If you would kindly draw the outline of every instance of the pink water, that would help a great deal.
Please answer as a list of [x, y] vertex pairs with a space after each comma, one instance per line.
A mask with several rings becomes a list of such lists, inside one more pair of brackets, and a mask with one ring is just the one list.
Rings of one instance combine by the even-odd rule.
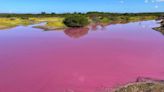
[[27, 27], [20, 26], [12, 29], [4, 30], [0, 31], [0, 92], [101, 92], [106, 88], [113, 88], [126, 83], [130, 82], [135, 81], [137, 77], [148, 77], [153, 78], [164, 79], [164, 36], [160, 33], [153, 30], [151, 28], [157, 25], [155, 21], [147, 21], [145, 22], [141, 22], [125, 24], [110, 25], [103, 28], [99, 26], [96, 28], [91, 28], [88, 32], [85, 28], [84, 32], [79, 31], [79, 34], [74, 30], [69, 33], [70, 29], [65, 31], [44, 31], [40, 29], [31, 28], [31, 26]]

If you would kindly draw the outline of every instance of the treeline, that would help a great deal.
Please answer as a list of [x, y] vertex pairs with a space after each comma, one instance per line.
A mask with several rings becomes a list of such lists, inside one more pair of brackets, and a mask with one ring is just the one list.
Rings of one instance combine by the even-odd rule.
[[0, 17], [8, 17], [6, 18], [15, 17], [66, 17], [72, 15], [82, 15], [90, 17], [95, 17], [99, 16], [103, 17], [114, 16], [159, 16], [164, 15], [164, 12], [160, 12], [148, 13], [116, 13], [102, 12], [92, 12], [82, 13], [78, 12], [70, 13], [64, 13], [62, 14], [50, 13], [43, 12], [39, 14], [23, 14], [9, 13], [11, 14], [7, 13], [0, 13]]

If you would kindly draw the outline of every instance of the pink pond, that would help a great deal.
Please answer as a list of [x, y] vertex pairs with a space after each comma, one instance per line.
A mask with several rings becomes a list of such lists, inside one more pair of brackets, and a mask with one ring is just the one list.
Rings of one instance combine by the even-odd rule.
[[140, 22], [124, 24], [111, 25], [103, 27], [99, 26], [88, 29], [68, 29], [64, 31], [44, 31], [40, 29], [32, 28], [32, 26], [22, 27], [24, 26], [19, 26], [15, 28], [0, 31], [0, 92], [101, 92], [107, 88], [111, 89], [124, 84], [135, 81], [139, 77], [147, 77], [160, 79], [164, 79], [164, 35], [156, 31], [152, 30], [153, 27], [158, 26], [155, 21], [143, 21], [145, 22]]

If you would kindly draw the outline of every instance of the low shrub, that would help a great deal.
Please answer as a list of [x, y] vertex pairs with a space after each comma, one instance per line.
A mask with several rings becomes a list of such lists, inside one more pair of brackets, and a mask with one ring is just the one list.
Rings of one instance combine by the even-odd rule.
[[101, 19], [101, 23], [110, 23], [110, 22], [109, 18], [104, 17], [104, 18]]
[[73, 16], [66, 17], [64, 21], [63, 22], [66, 26], [71, 27], [83, 27], [88, 25], [89, 23], [88, 18], [82, 15], [71, 15]]

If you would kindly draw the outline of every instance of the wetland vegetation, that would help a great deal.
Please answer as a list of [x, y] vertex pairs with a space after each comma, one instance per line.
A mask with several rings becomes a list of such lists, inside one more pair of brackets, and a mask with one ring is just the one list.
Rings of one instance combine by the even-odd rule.
[[37, 23], [46, 22], [46, 25], [42, 26], [36, 26], [36, 28], [41, 28], [47, 30], [64, 29], [68, 27], [81, 27], [89, 25], [107, 25], [111, 24], [124, 23], [141, 21], [150, 20], [154, 20], [160, 17], [163, 13], [113, 13], [97, 12], [79, 13], [71, 13], [59, 14], [51, 13], [53, 14], [48, 14], [44, 12], [45, 13], [37, 14], [0, 14], [0, 29], [5, 29], [10, 28], [21, 25], [28, 25]]

